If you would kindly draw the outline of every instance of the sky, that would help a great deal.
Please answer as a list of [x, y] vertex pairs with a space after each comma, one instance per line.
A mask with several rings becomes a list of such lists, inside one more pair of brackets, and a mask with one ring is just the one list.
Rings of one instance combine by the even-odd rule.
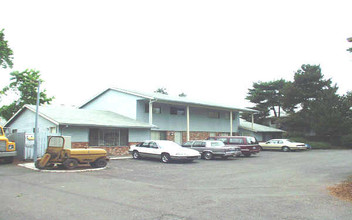
[[[161, 87], [165, 87], [170, 95], [177, 95], [183, 92], [189, 97], [212, 102], [245, 107], [254, 106], [244, 99], [254, 82], [263, 82], [283, 79], [292, 81], [294, 74], [303, 64], [320, 65], [325, 78], [331, 78], [339, 87], [339, 93], [343, 94], [351, 90], [352, 54], [345, 51], [352, 46], [346, 39], [352, 36], [352, 0], [317, 1], [313, 0], [278, 1], [270, 0], [227, 1], [217, 0], [179, 0], [175, 1], [163, 0], [158, 1], [78, 0], [43, 1], [35, 0], [0, 0], [0, 29], [4, 29], [5, 37], [14, 53], [14, 67], [10, 69], [0, 69], [1, 78], [0, 89], [9, 84], [10, 72], [31, 69], [39, 70], [44, 81], [42, 87], [49, 96], [55, 96], [54, 105], [79, 106], [104, 90], [111, 87], [147, 92], [152, 92]], [[0, 104], [6, 103], [4, 98]]]

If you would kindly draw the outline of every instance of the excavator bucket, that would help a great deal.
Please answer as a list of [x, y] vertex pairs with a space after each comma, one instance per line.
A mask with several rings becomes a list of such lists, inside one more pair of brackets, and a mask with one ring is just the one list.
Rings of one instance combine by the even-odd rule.
[[38, 169], [42, 169], [45, 168], [49, 161], [51, 157], [51, 155], [47, 153], [41, 158], [41, 159], [36, 162], [36, 166]]

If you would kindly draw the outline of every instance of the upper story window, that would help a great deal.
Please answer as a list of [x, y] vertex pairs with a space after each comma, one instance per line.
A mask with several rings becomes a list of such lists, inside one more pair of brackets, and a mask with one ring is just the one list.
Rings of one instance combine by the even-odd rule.
[[[156, 114], [161, 114], [161, 107], [153, 106], [153, 113]], [[149, 113], [149, 105], [147, 102], [145, 105], [145, 113]]]
[[182, 108], [171, 107], [170, 110], [170, 114], [175, 115], [185, 115], [185, 110], [186, 109]]

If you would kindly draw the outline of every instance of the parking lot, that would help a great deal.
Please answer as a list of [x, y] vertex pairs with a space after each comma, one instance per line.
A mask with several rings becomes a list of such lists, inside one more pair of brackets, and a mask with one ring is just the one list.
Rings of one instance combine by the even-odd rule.
[[49, 173], [39, 172], [12, 165], [0, 165], [0, 193], [2, 201], [0, 208], [0, 219], [351, 219], [352, 213], [352, 203], [339, 200], [329, 195], [326, 187], [340, 182], [352, 175], [352, 151], [344, 150], [315, 150], [304, 152], [271, 152], [265, 151], [256, 156], [248, 158], [225, 159], [217, 159], [209, 161], [199, 160], [189, 163], [177, 163], [164, 164], [156, 160], [136, 160], [130, 159], [110, 161], [108, 168], [104, 170], [80, 173]]

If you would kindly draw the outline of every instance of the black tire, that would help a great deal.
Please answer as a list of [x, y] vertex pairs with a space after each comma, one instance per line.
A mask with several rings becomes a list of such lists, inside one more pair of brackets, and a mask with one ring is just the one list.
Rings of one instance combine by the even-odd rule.
[[132, 155], [133, 159], [140, 159], [141, 158], [139, 152], [135, 150], [135, 151], [132, 152]]
[[94, 168], [102, 168], [106, 166], [107, 164], [107, 160], [103, 158], [101, 158], [95, 161], [96, 162], [91, 163], [91, 166]]
[[213, 159], [213, 154], [210, 152], [204, 152], [203, 154], [203, 158], [206, 160], [210, 160]]
[[250, 157], [251, 155], [251, 153], [244, 153], [245, 158], [246, 157]]
[[290, 152], [291, 151], [289, 147], [285, 146], [283, 148], [282, 146], [282, 151], [285, 152]]
[[163, 153], [161, 156], [161, 161], [164, 163], [169, 163], [170, 161], [170, 155], [166, 153]]
[[78, 164], [77, 160], [73, 159], [68, 159], [64, 161], [63, 164], [63, 165], [66, 169], [71, 170], [77, 168]]

